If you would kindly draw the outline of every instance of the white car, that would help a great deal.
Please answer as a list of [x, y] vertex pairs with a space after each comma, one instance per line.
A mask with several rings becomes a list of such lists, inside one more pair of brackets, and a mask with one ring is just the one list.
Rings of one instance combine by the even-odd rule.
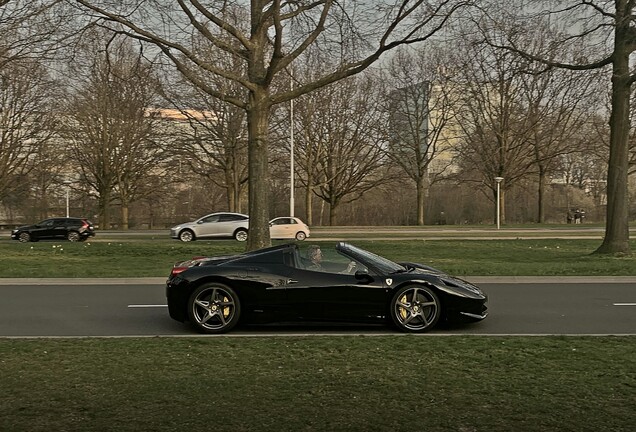
[[171, 237], [182, 241], [187, 242], [199, 239], [220, 238], [234, 238], [239, 241], [246, 241], [248, 236], [249, 220], [248, 216], [240, 213], [222, 212], [207, 215], [195, 221], [180, 224], [171, 228]]
[[270, 221], [270, 239], [294, 239], [300, 241], [304, 240], [310, 236], [310, 231], [308, 226], [301, 220], [295, 217], [278, 217]]

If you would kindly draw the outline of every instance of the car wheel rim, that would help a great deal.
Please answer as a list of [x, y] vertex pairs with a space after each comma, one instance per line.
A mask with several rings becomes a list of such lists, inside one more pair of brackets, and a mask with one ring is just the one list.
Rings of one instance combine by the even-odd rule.
[[439, 305], [436, 298], [427, 290], [414, 287], [403, 292], [395, 302], [394, 308], [395, 316], [402, 327], [409, 330], [416, 331], [420, 331], [427, 328], [435, 323], [439, 310]]
[[19, 237], [19, 241], [22, 242], [29, 242], [30, 240], [30, 235], [27, 233], [21, 233]]
[[241, 241], [246, 241], [247, 239], [247, 232], [243, 231], [240, 231], [236, 233], [236, 240]]
[[79, 234], [75, 232], [72, 232], [68, 234], [68, 240], [72, 242], [75, 242], [79, 240]]
[[306, 237], [304, 232], [298, 232], [296, 235], [296, 239], [299, 241], [303, 241]]
[[202, 291], [197, 295], [192, 304], [193, 311], [193, 316], [201, 327], [211, 330], [220, 330], [227, 326], [233, 319], [236, 313], [236, 305], [235, 300], [229, 292], [221, 288], [216, 287], [212, 287]]
[[180, 237], [181, 241], [186, 242], [187, 242], [191, 241], [193, 237], [191, 233], [187, 231], [182, 233], [181, 233]]

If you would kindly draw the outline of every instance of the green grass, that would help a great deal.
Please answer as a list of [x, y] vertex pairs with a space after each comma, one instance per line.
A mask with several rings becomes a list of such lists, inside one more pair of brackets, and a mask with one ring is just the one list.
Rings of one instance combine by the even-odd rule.
[[[413, 336], [398, 334], [374, 337], [353, 336], [200, 338], [46, 339], [0, 339], [0, 431], [201, 431], [488, 431], [632, 431], [636, 422], [636, 337], [555, 337]], [[601, 241], [572, 239], [464, 240], [413, 240], [369, 241], [362, 238], [351, 242], [392, 259], [420, 262], [460, 275], [636, 275], [636, 258], [590, 255]], [[87, 243], [45, 242], [26, 244], [0, 239], [0, 277], [121, 277], [166, 276], [174, 262], [198, 255], [218, 255], [242, 252], [246, 245], [232, 241], [202, 241], [188, 244], [145, 236], [102, 238]]]
[[446, 337], [387, 336], [375, 337], [318, 337], [232, 338], [21, 340], [0, 340], [0, 431], [206, 431], [541, 431], [632, 431], [636, 421], [636, 337], [488, 337], [468, 336]]
[[[613, 257], [591, 254], [600, 244], [599, 240], [577, 239], [458, 240], [454, 239], [436, 240], [384, 240], [372, 241], [360, 239], [350, 242], [397, 261], [410, 261], [424, 263], [456, 275], [484, 276], [489, 275], [533, 275], [537, 276], [556, 275], [587, 275], [605, 276], [636, 275], [636, 256]], [[123, 237], [81, 243], [59, 242], [41, 242], [24, 244], [13, 241], [0, 241], [0, 254], [2, 261], [0, 268], [0, 277], [165, 277], [175, 262], [201, 255], [220, 255], [244, 252], [245, 244], [232, 241], [203, 241], [184, 243], [167, 239], [132, 239]], [[325, 246], [331, 246], [335, 242], [320, 241]], [[632, 242], [632, 248], [636, 249], [636, 242]]]

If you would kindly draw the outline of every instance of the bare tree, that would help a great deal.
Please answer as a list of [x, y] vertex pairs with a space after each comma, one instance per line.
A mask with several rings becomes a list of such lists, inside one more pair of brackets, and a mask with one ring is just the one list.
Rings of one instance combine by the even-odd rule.
[[55, 124], [52, 114], [54, 84], [43, 66], [31, 60], [20, 59], [5, 65], [0, 71], [0, 199], [4, 198], [24, 182], [28, 173], [36, 167], [38, 162], [37, 156], [55, 134]]
[[233, 106], [211, 99], [206, 95], [198, 95], [198, 99], [204, 103], [197, 105], [201, 108], [196, 110], [181, 108], [182, 116], [187, 120], [189, 127], [183, 130], [181, 135], [175, 140], [171, 150], [183, 165], [183, 169], [189, 168], [192, 172], [226, 190], [227, 198], [227, 206], [230, 211], [242, 212], [241, 196], [247, 181], [247, 132], [245, 118], [245, 112]]
[[298, 130], [298, 165], [302, 171], [300, 176], [301, 182], [306, 187], [306, 203], [309, 223], [313, 223], [311, 195], [316, 195], [329, 205], [329, 225], [337, 224], [337, 209], [343, 203], [350, 203], [362, 197], [365, 192], [378, 186], [386, 180], [382, 172], [383, 152], [380, 146], [382, 139], [378, 126], [382, 118], [381, 93], [377, 91], [377, 81], [369, 77], [353, 77], [339, 83], [306, 96], [300, 100], [296, 125]]
[[542, 224], [545, 220], [545, 189], [548, 182], [558, 169], [561, 160], [564, 155], [580, 151], [580, 140], [576, 139], [579, 131], [592, 115], [593, 109], [590, 105], [591, 100], [590, 92], [599, 88], [593, 85], [596, 77], [590, 74], [572, 73], [556, 69], [541, 71], [534, 70], [523, 74], [521, 81], [523, 99], [531, 125], [528, 142], [532, 149], [532, 155], [538, 180], [538, 207], [537, 222]]
[[88, 182], [99, 195], [101, 223], [106, 229], [110, 226], [109, 206], [115, 202], [120, 203], [122, 229], [128, 229], [128, 209], [131, 202], [142, 195], [143, 180], [162, 169], [159, 162], [162, 158], [161, 147], [154, 143], [157, 113], [148, 109], [156, 99], [158, 84], [149, 66], [127, 41], [101, 39], [105, 46], [93, 48], [86, 53], [95, 60], [89, 67], [89, 76], [72, 97], [68, 107], [69, 116], [65, 129], [65, 136], [70, 142], [70, 147], [74, 160], [82, 173], [82, 179]]
[[[171, 90], [168, 97], [173, 105], [179, 109], [183, 125], [177, 130], [173, 131], [174, 136], [167, 151], [179, 162], [180, 171], [188, 169], [202, 178], [226, 190], [228, 210], [242, 212], [242, 201], [248, 178], [247, 149], [247, 124], [244, 110], [215, 98], [186, 82]], [[232, 85], [232, 89], [226, 89], [227, 93], [234, 93], [238, 97], [243, 90], [240, 86]]]
[[[155, 1], [73, 0], [75, 5], [101, 18], [97, 23], [154, 45], [170, 60], [185, 77], [208, 94], [245, 110], [248, 123], [250, 237], [247, 246], [249, 250], [269, 245], [269, 186], [270, 182], [268, 140], [270, 110], [273, 106], [363, 71], [384, 53], [398, 46], [428, 40], [440, 29], [457, 9], [472, 2], [468, 0], [345, 2], [328, 0], [285, 2], [279, 0], [223, 1], [201, 2], [197, 0]], [[337, 67], [315, 80], [303, 81], [293, 89], [275, 89], [272, 85], [277, 78], [311, 47], [320, 44], [339, 58]], [[246, 73], [239, 75], [199, 56], [190, 43], [195, 35], [200, 35], [212, 46], [240, 57], [244, 61]], [[246, 89], [247, 97], [241, 98], [226, 93], [208, 78], [212, 75], [238, 83]], [[243, 29], [227, 18], [227, 11], [243, 6], [249, 10], [249, 28]], [[126, 30], [115, 27], [113, 23], [121, 24]]]
[[[451, 164], [451, 157], [443, 161], [439, 156], [447, 153], [450, 147], [449, 124], [453, 119], [459, 95], [452, 84], [448, 62], [439, 52], [435, 54], [436, 49], [431, 49], [432, 52], [421, 50], [413, 52], [401, 50], [392, 58], [387, 71], [387, 80], [391, 86], [386, 92], [387, 108], [389, 115], [389, 123], [386, 128], [387, 140], [386, 157], [401, 168], [405, 175], [415, 183], [417, 194], [417, 225], [423, 225], [425, 220], [425, 211], [428, 188], [440, 178]], [[441, 161], [441, 169], [431, 170], [432, 161]]]
[[[501, 220], [505, 222], [505, 192], [521, 179], [528, 175], [533, 166], [532, 150], [528, 143], [528, 137], [533, 125], [525, 110], [520, 91], [522, 87], [521, 61], [512, 54], [486, 47], [479, 49], [468, 49], [458, 52], [457, 62], [463, 73], [458, 77], [462, 94], [461, 112], [459, 125], [465, 136], [456, 149], [460, 166], [466, 173], [471, 175], [470, 180], [486, 190], [494, 203], [497, 191], [495, 177], [502, 177], [500, 204], [501, 208]], [[493, 212], [493, 220], [496, 213], [496, 205]]]
[[[629, 160], [630, 103], [631, 87], [636, 78], [636, 74], [630, 64], [630, 56], [636, 49], [636, 29], [634, 21], [636, 2], [632, 0], [545, 0], [540, 8], [535, 7], [537, 2], [520, 2], [514, 5], [515, 11], [506, 3], [508, 15], [516, 14], [517, 20], [511, 21], [509, 16], [502, 19], [498, 12], [488, 12], [489, 21], [482, 26], [486, 38], [491, 45], [512, 51], [528, 59], [538, 61], [548, 66], [574, 70], [591, 70], [612, 66], [611, 83], [612, 89], [610, 125], [610, 151], [607, 176], [607, 205], [606, 228], [603, 242], [595, 252], [606, 254], [630, 254], [629, 235], [628, 172]], [[540, 50], [535, 50], [527, 44], [528, 38], [518, 29], [531, 27], [536, 32], [559, 25], [556, 38]], [[495, 10], [502, 11], [502, 4], [496, 1]], [[557, 55], [564, 50], [568, 56]]]
[[64, 4], [64, 0], [0, 0], [0, 69], [10, 62], [20, 59], [43, 60], [62, 45], [69, 37], [70, 33], [68, 24], [73, 20]]

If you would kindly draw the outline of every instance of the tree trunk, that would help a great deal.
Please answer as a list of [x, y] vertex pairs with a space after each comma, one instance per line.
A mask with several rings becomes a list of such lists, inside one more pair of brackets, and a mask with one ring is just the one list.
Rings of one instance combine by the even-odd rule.
[[425, 204], [426, 190], [425, 179], [424, 177], [420, 177], [417, 182], [417, 226], [423, 226], [425, 222]]
[[305, 196], [306, 218], [306, 222], [309, 226], [313, 225], [313, 211], [312, 207], [313, 203], [313, 198], [312, 196], [313, 194], [308, 182], [308, 186], [306, 187]]
[[332, 203], [330, 203], [329, 212], [329, 226], [335, 226], [337, 222], [337, 216], [336, 209], [337, 205], [335, 205]]
[[233, 178], [231, 173], [226, 168], [225, 173], [225, 184], [226, 196], [228, 211], [232, 212], [236, 212], [236, 206], [234, 186]]
[[109, 204], [110, 206], [110, 193], [106, 192], [100, 194], [99, 208], [100, 220], [100, 229], [106, 229], [104, 230], [110, 229]]
[[248, 251], [270, 246], [271, 242], [269, 234], [269, 199], [270, 179], [268, 149], [268, 126], [270, 109], [267, 89], [260, 88], [250, 92], [250, 102], [247, 111], [248, 129], [249, 187], [249, 204], [250, 226], [247, 247]]
[[127, 204], [122, 203], [121, 210], [121, 229], [126, 231], [129, 227], [129, 208]]
[[594, 252], [601, 254], [630, 254], [628, 216], [628, 193], [627, 188], [629, 153], [628, 138], [630, 127], [630, 82], [629, 59], [630, 50], [628, 44], [631, 35], [630, 28], [630, 14], [626, 4], [626, 0], [616, 0], [616, 23], [612, 83], [612, 92], [610, 126], [610, 150], [607, 180], [607, 210], [605, 235], [602, 245]]
[[546, 178], [545, 171], [543, 166], [539, 166], [539, 174], [538, 197], [538, 213], [537, 221], [540, 225], [545, 222], [545, 184]]

